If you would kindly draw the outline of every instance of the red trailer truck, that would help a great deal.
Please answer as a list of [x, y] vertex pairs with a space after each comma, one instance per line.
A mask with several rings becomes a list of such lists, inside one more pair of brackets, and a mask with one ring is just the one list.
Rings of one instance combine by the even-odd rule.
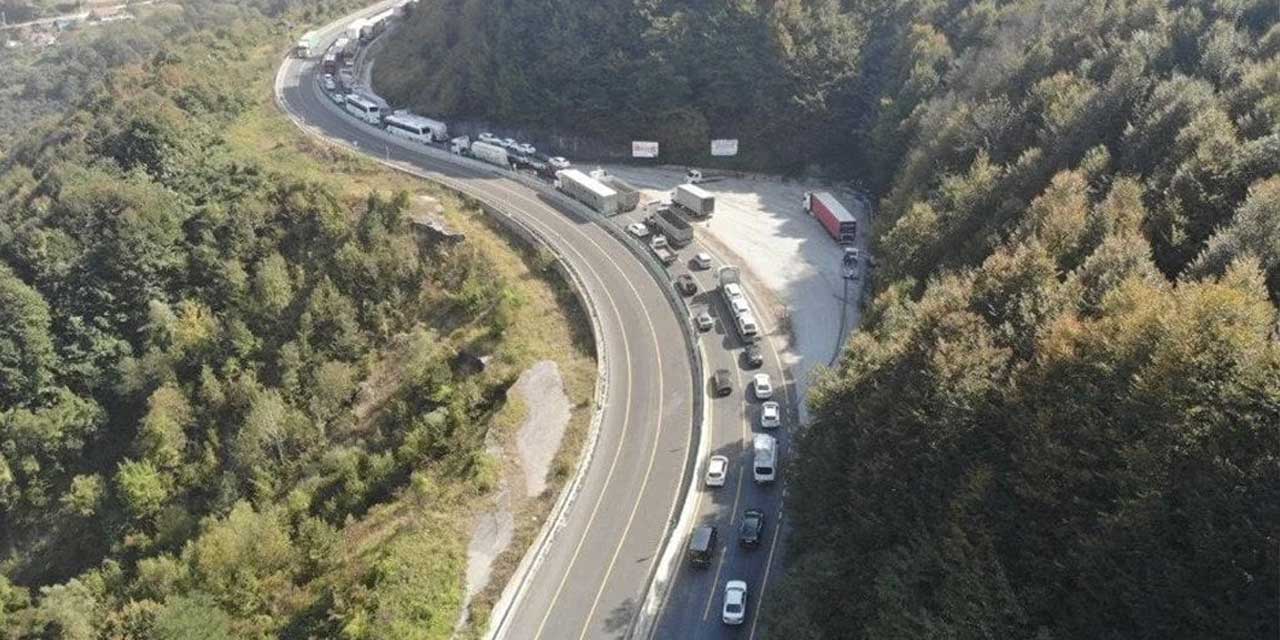
[[853, 244], [856, 239], [857, 219], [828, 192], [807, 192], [804, 196], [804, 210], [810, 215], [818, 219], [833, 238], [841, 244]]

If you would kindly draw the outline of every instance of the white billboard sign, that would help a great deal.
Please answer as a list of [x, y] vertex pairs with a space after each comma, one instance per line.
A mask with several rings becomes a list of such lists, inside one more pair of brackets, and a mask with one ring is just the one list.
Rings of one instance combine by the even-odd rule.
[[632, 141], [632, 156], [636, 158], [656, 158], [659, 154], [659, 143], [655, 141]]
[[738, 139], [713, 139], [711, 142], [711, 156], [736, 156], [738, 152]]

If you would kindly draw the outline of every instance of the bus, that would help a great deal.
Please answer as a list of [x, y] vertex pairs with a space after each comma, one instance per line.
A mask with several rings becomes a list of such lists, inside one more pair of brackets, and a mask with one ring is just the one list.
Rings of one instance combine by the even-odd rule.
[[376, 125], [380, 124], [381, 120], [381, 108], [379, 104], [375, 102], [357, 94], [348, 94], [345, 100], [345, 107], [347, 111], [362, 121], [369, 124]]
[[434, 142], [445, 142], [448, 138], [447, 126], [441, 122], [406, 112], [400, 111], [388, 116], [383, 120], [386, 130], [389, 134], [428, 144]]

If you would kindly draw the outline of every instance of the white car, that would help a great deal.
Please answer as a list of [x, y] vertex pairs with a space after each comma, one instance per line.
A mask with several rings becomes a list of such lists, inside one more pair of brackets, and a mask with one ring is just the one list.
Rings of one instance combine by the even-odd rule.
[[712, 265], [712, 259], [710, 255], [706, 253], [698, 253], [693, 257], [693, 262], [696, 267], [700, 269], [710, 269]]
[[497, 144], [501, 143], [500, 139], [496, 137], [496, 136], [489, 132], [483, 132], [478, 135], [479, 140], [486, 143]]
[[760, 423], [761, 427], [767, 429], [781, 427], [781, 416], [779, 403], [774, 401], [763, 402]]
[[548, 162], [553, 167], [557, 169], [566, 169], [571, 166], [570, 162], [564, 157], [555, 156], [550, 158]]
[[740, 625], [744, 622], [747, 603], [747, 586], [744, 580], [731, 580], [726, 583], [722, 616], [725, 625]]
[[650, 232], [648, 228], [644, 223], [638, 222], [627, 225], [626, 229], [629, 233], [638, 238], [643, 238], [649, 235]]
[[726, 456], [719, 455], [710, 457], [708, 465], [705, 480], [706, 486], [711, 487], [720, 487], [725, 486], [729, 462]]
[[658, 249], [665, 249], [669, 248], [669, 244], [665, 235], [655, 235], [650, 242], [650, 247], [655, 250]]
[[765, 373], [758, 373], [753, 376], [753, 387], [755, 395], [758, 399], [765, 400], [771, 398], [773, 391], [769, 375]]
[[515, 146], [516, 151], [525, 155], [532, 155], [536, 153], [536, 148], [530, 144], [524, 143], [520, 143]]
[[518, 143], [514, 139], [510, 138], [504, 138], [498, 143], [502, 146], [510, 150], [516, 150]]
[[704, 332], [712, 330], [714, 327], [714, 321], [709, 312], [703, 311], [695, 317], [695, 323], [699, 331]]
[[749, 306], [744, 297], [738, 296], [740, 297], [731, 298], [730, 303], [731, 310], [735, 318], [750, 311]]

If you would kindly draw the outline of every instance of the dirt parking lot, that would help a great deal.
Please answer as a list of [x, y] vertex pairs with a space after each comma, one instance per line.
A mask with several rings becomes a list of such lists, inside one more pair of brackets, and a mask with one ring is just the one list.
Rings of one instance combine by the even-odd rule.
[[[866, 254], [867, 213], [852, 194], [826, 185], [801, 183], [773, 177], [710, 177], [700, 186], [717, 197], [716, 214], [709, 220], [694, 220], [697, 247], [682, 252], [708, 251], [721, 262], [743, 267], [749, 285], [760, 309], [771, 309], [776, 324], [790, 324], [789, 348], [781, 355], [803, 398], [815, 366], [828, 364], [859, 319], [858, 303], [864, 278], [846, 283], [841, 270], [842, 247], [832, 240], [820, 223], [802, 211], [803, 193], [814, 190], [832, 191], [859, 219], [859, 250]], [[606, 170], [643, 191], [642, 208], [669, 200], [671, 190], [684, 181], [684, 169], [643, 168], [624, 166], [604, 166]], [[645, 215], [642, 209], [617, 220], [624, 225]]]

